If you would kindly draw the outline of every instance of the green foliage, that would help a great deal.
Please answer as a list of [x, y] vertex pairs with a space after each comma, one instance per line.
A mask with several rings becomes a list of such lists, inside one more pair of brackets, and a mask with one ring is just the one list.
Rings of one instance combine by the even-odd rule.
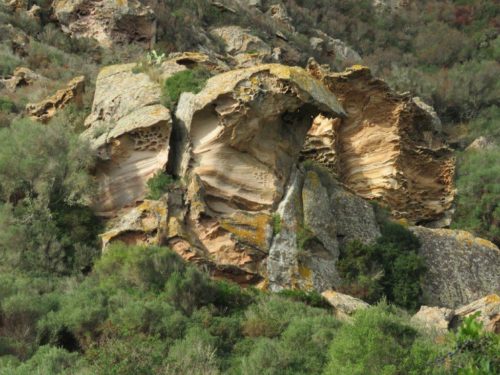
[[421, 297], [421, 288], [420, 283], [425, 271], [423, 259], [418, 255], [419, 241], [412, 233], [402, 226], [396, 223], [386, 222], [381, 229], [382, 235], [374, 244], [366, 245], [358, 241], [352, 241], [342, 248], [337, 266], [340, 274], [344, 281], [343, 290], [348, 293], [359, 297], [371, 303], [378, 301], [382, 296], [386, 296], [389, 301], [405, 308], [414, 310], [418, 308]]
[[272, 215], [272, 222], [273, 234], [276, 235], [280, 233], [281, 231], [282, 222], [281, 221], [281, 216], [278, 214], [276, 213]]
[[8, 98], [6, 97], [0, 97], [0, 111], [3, 112], [11, 112], [15, 110], [16, 108], [15, 103]]
[[92, 213], [85, 205], [93, 191], [92, 181], [87, 171], [93, 166], [93, 159], [87, 145], [81, 142], [78, 137], [66, 126], [57, 122], [42, 126], [27, 120], [18, 120], [13, 123], [11, 127], [0, 130], [0, 204], [0, 220], [3, 230], [0, 236], [0, 250], [8, 258], [11, 265], [15, 264], [26, 270], [41, 272], [66, 273], [89, 267], [96, 252], [99, 223]]
[[198, 93], [203, 89], [210, 75], [208, 71], [200, 68], [193, 68], [195, 69], [190, 69], [179, 72], [166, 79], [163, 86], [163, 101], [166, 106], [172, 108], [178, 101], [182, 92], [187, 92]]
[[172, 176], [166, 174], [161, 171], [147, 181], [147, 185], [149, 192], [146, 199], [159, 200], [166, 193], [168, 192], [170, 186], [172, 186], [175, 182]]
[[459, 165], [456, 184], [459, 192], [457, 203], [457, 209], [454, 218], [454, 227], [471, 231], [477, 235], [491, 240], [497, 244], [500, 244], [500, 227], [498, 224], [500, 221], [500, 165], [498, 161], [500, 160], [500, 148], [497, 146], [490, 149], [465, 151], [459, 158]]
[[335, 336], [330, 347], [330, 360], [324, 374], [376, 375], [383, 374], [387, 375], [394, 374], [431, 374], [446, 373], [437, 365], [433, 364], [433, 360], [437, 358], [443, 349], [422, 340], [418, 333], [409, 323], [407, 318], [401, 315], [394, 309], [384, 303], [366, 310], [359, 310], [355, 315], [353, 324], [343, 326]]
[[277, 294], [281, 296], [295, 301], [304, 303], [309, 306], [328, 309], [331, 309], [331, 306], [327, 300], [319, 293], [315, 291], [308, 292], [300, 290], [285, 289], [277, 293]]

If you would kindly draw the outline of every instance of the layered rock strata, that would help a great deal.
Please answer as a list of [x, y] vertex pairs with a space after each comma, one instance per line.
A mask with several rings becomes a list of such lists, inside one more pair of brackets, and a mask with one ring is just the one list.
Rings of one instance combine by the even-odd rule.
[[271, 64], [223, 73], [210, 79], [205, 89], [198, 94], [182, 94], [176, 114], [183, 135], [180, 148], [183, 152], [176, 169], [178, 174], [189, 181], [187, 191], [187, 203], [190, 207], [187, 222], [192, 237], [197, 239], [198, 245], [209, 259], [222, 267], [235, 267], [248, 273], [248, 278], [262, 278], [261, 261], [267, 257], [273, 236], [272, 225], [272, 214], [283, 197], [306, 134], [314, 117], [321, 113], [330, 116], [342, 115], [343, 111], [335, 99], [321, 83], [311, 79], [303, 69]]
[[[325, 142], [336, 145], [336, 156], [322, 162], [338, 174], [343, 182], [358, 195], [367, 199], [375, 199], [389, 206], [395, 218], [404, 218], [413, 223], [425, 223], [442, 219], [451, 208], [455, 192], [453, 181], [455, 164], [452, 152], [444, 143], [435, 126], [436, 121], [433, 115], [415, 103], [410, 96], [392, 91], [385, 82], [372, 76], [368, 68], [361, 66], [355, 66], [341, 73], [333, 73], [321, 67], [314, 62], [309, 63], [309, 72], [324, 83], [339, 100], [346, 110], [347, 116], [338, 127], [333, 142], [330, 128], [325, 134]], [[318, 138], [318, 134], [312, 134], [310, 138]]]

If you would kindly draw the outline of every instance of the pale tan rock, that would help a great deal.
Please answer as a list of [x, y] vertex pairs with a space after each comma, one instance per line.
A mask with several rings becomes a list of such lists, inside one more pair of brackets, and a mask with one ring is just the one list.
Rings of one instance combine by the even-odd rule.
[[85, 89], [85, 76], [80, 76], [73, 79], [67, 84], [65, 88], [58, 90], [55, 94], [40, 102], [27, 104], [26, 109], [27, 114], [33, 119], [38, 121], [45, 122], [49, 121], [53, 117], [54, 117], [57, 111], [63, 108], [70, 103], [74, 103], [78, 106], [83, 105], [83, 96]]
[[357, 311], [366, 309], [370, 307], [369, 304], [357, 298], [347, 295], [332, 290], [328, 290], [321, 293], [322, 295], [329, 303], [335, 309], [335, 313], [336, 317], [342, 320], [349, 320], [349, 317], [353, 315]]
[[30, 86], [39, 81], [46, 81], [47, 79], [36, 73], [30, 69], [25, 67], [17, 67], [14, 71], [12, 75], [9, 79], [0, 79], [1, 82], [5, 87], [8, 91], [14, 92], [18, 87], [23, 86]]
[[[338, 160], [332, 160], [331, 164], [338, 164], [340, 179], [351, 189], [362, 198], [378, 200], [389, 206], [394, 217], [407, 219], [411, 223], [429, 222], [443, 218], [451, 208], [455, 193], [453, 182], [455, 162], [452, 150], [447, 147], [442, 138], [435, 130], [432, 116], [415, 104], [411, 97], [393, 92], [386, 83], [373, 77], [367, 67], [355, 66], [341, 73], [331, 73], [313, 62], [309, 63], [309, 71], [324, 83], [339, 99], [346, 109], [347, 117], [338, 128], [336, 140]], [[331, 138], [331, 134], [324, 137]]]
[[482, 151], [483, 150], [488, 150], [494, 148], [496, 145], [495, 141], [494, 141], [483, 136], [481, 136], [477, 138], [466, 148], [467, 151], [476, 150]]
[[89, 128], [81, 135], [90, 141], [98, 157], [96, 176], [99, 188], [93, 202], [94, 210], [101, 216], [115, 216], [119, 210], [125, 207], [132, 207], [144, 199], [147, 193], [146, 184], [151, 177], [165, 170], [168, 159], [171, 128], [171, 112], [160, 103], [161, 89], [159, 85], [151, 80], [147, 74], [138, 72], [134, 73], [135, 63], [107, 67], [101, 70], [97, 78], [95, 95], [91, 113], [85, 122]]
[[497, 294], [492, 294], [459, 308], [455, 311], [455, 315], [460, 318], [460, 322], [463, 318], [479, 312], [478, 320], [483, 323], [483, 325], [486, 331], [500, 334], [500, 296]]
[[137, 42], [152, 46], [156, 35], [156, 21], [154, 11], [147, 5], [138, 0], [116, 0], [110, 1], [88, 0], [55, 0], [52, 4], [54, 15], [64, 31], [75, 37], [83, 37], [94, 38], [101, 44], [108, 47], [116, 43], [125, 44], [132, 42]]
[[311, 47], [322, 54], [323, 60], [329, 61], [330, 66], [343, 69], [348, 66], [361, 63], [362, 59], [358, 52], [341, 40], [333, 38], [327, 34], [320, 30], [314, 30], [315, 37], [310, 38]]
[[312, 79], [303, 69], [272, 64], [222, 73], [209, 79], [205, 88], [198, 94], [182, 94], [176, 114], [180, 128], [176, 133], [184, 135], [179, 148], [185, 151], [176, 168], [179, 175], [189, 180], [187, 192], [187, 203], [190, 207], [187, 222], [192, 233], [208, 257], [216, 264], [223, 268], [236, 269], [261, 277], [260, 264], [268, 253], [272, 237], [271, 214], [283, 197], [293, 164], [297, 161], [299, 150], [311, 121], [311, 114], [330, 113], [335, 116], [343, 112], [333, 96], [318, 82]]
[[455, 314], [454, 310], [447, 308], [439, 307], [421, 306], [420, 310], [411, 318], [411, 321], [419, 326], [431, 331], [435, 331], [440, 334], [446, 333]]
[[119, 241], [131, 245], [160, 245], [166, 234], [167, 229], [168, 209], [166, 200], [154, 201], [146, 200], [138, 206], [120, 213], [117, 218], [107, 224], [109, 229], [100, 236], [102, 241], [103, 250], [105, 250], [109, 244]]
[[290, 31], [293, 32], [295, 31], [292, 18], [290, 17], [286, 8], [283, 4], [274, 4], [269, 7], [266, 13], [269, 16], [277, 22], [282, 26], [283, 26]]
[[478, 238], [467, 232], [458, 230], [432, 229], [421, 227], [409, 227], [421, 242], [420, 254], [424, 259], [427, 270], [423, 283], [424, 302], [429, 305], [453, 308], [469, 303], [487, 294], [500, 293], [500, 250], [492, 243], [484, 239]]

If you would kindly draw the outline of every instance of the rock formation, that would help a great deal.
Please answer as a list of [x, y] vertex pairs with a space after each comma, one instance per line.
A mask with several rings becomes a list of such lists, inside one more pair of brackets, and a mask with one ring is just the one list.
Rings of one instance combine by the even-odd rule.
[[5, 88], [11, 92], [14, 92], [18, 87], [23, 86], [29, 86], [33, 85], [36, 81], [47, 81], [47, 79], [38, 74], [34, 72], [30, 69], [25, 67], [17, 67], [14, 71], [11, 77], [7, 79], [0, 79], [0, 84], [2, 84]]
[[95, 95], [91, 114], [86, 120], [86, 124], [91, 127], [82, 135], [89, 139], [99, 158], [96, 174], [99, 185], [99, 191], [93, 205], [98, 214], [112, 217], [118, 209], [134, 205], [146, 196], [146, 182], [157, 173], [165, 170], [168, 158], [171, 127], [171, 118], [170, 111], [160, 104], [161, 90], [159, 85], [151, 80], [147, 74], [133, 71], [137, 64], [127, 64], [107, 67], [100, 72], [97, 78]]
[[486, 331], [496, 333], [500, 333], [500, 297], [496, 294], [492, 294], [474, 301], [467, 305], [458, 308], [454, 310], [446, 308], [422, 306], [419, 311], [412, 317], [412, 321], [430, 330], [434, 330], [441, 334], [446, 333], [448, 329], [457, 328], [465, 317], [478, 313], [477, 319], [481, 322]]
[[424, 297], [426, 305], [441, 306], [452, 308], [469, 303], [489, 293], [500, 293], [500, 250], [492, 243], [486, 240], [475, 237], [469, 233], [464, 231], [440, 229], [432, 229], [421, 227], [410, 227], [411, 231], [418, 237], [422, 245], [420, 251], [426, 263], [427, 271], [423, 286]]
[[226, 267], [236, 267], [247, 272], [249, 278], [261, 277], [260, 263], [267, 255], [272, 240], [271, 215], [281, 201], [312, 118], [320, 113], [336, 116], [344, 112], [331, 94], [318, 82], [312, 80], [304, 69], [271, 64], [224, 73], [211, 78], [203, 91], [196, 95], [182, 94], [176, 114], [184, 136], [179, 148], [184, 151], [177, 165], [177, 174], [188, 179], [187, 203], [190, 207], [188, 222], [193, 237], [197, 238], [204, 253], [217, 264]]
[[[326, 166], [338, 165], [336, 172], [344, 183], [357, 194], [364, 198], [380, 201], [389, 206], [395, 218], [404, 218], [413, 223], [423, 223], [439, 220], [446, 216], [451, 207], [455, 192], [453, 185], [454, 167], [454, 158], [451, 150], [447, 148], [434, 125], [433, 117], [414, 102], [411, 97], [393, 92], [383, 80], [373, 78], [368, 68], [355, 66], [341, 73], [332, 73], [311, 62], [308, 67], [312, 74], [323, 82], [338, 98], [346, 110], [347, 117], [337, 129], [333, 143], [330, 128], [325, 135], [325, 142], [335, 144], [337, 156], [330, 161], [324, 160]], [[310, 134], [314, 138], [318, 138], [319, 134]]]
[[36, 121], [46, 122], [54, 116], [58, 110], [63, 108], [70, 103], [74, 103], [79, 106], [81, 106], [85, 89], [85, 76], [80, 76], [73, 79], [67, 84], [65, 88], [58, 90], [55, 94], [40, 102], [27, 104], [26, 109], [27, 114]]
[[156, 24], [154, 12], [150, 7], [137, 0], [122, 0], [110, 1], [88, 0], [55, 0], [52, 4], [54, 15], [62, 26], [62, 30], [75, 37], [87, 37], [95, 39], [104, 46], [110, 46], [116, 43], [123, 43], [138, 42], [152, 45], [156, 35]]
[[322, 293], [322, 295], [329, 303], [333, 307], [335, 311], [335, 315], [338, 319], [343, 320], [349, 320], [349, 317], [353, 315], [356, 311], [366, 309], [370, 307], [369, 304], [361, 300], [348, 295], [343, 294], [332, 290], [327, 290]]

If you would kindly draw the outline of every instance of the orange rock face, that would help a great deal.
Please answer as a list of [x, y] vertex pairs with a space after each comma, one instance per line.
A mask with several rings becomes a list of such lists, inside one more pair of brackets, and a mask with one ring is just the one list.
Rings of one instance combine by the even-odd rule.
[[[341, 73], [334, 73], [324, 70], [313, 62], [309, 64], [309, 71], [326, 85], [344, 107], [347, 116], [339, 126], [335, 127], [335, 140], [332, 140], [331, 129], [326, 129], [323, 139], [336, 147], [335, 159], [327, 159], [321, 146], [314, 158], [333, 170], [349, 188], [361, 197], [382, 202], [390, 208], [394, 217], [404, 218], [413, 223], [425, 223], [444, 219], [451, 207], [455, 192], [453, 185], [455, 164], [452, 152], [445, 144], [434, 127], [432, 115], [416, 104], [412, 97], [392, 91], [385, 82], [372, 76], [369, 69], [361, 66], [355, 66]], [[318, 144], [320, 136], [313, 126], [310, 132], [308, 143]]]

